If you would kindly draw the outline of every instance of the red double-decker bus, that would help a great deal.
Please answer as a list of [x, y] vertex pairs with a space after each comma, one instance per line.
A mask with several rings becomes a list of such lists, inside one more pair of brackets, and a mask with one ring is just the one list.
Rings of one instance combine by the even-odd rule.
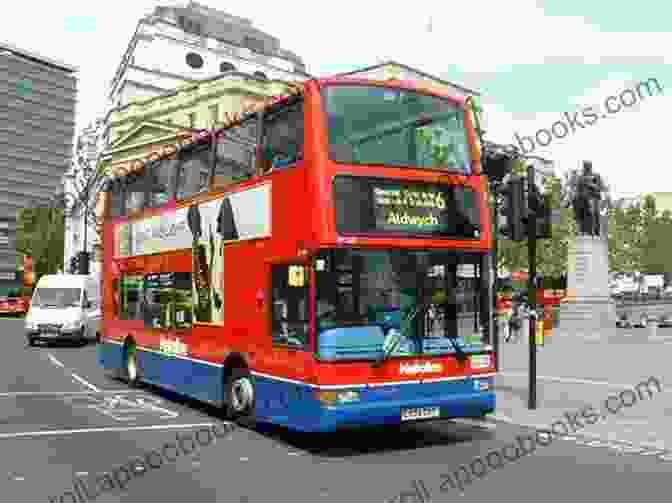
[[311, 79], [285, 97], [230, 118], [222, 129], [197, 133], [178, 147], [167, 147], [141, 163], [118, 170], [99, 203], [104, 247], [104, 316], [98, 363], [134, 384], [144, 381], [224, 408], [230, 418], [249, 424], [258, 420], [305, 431], [330, 431], [341, 427], [463, 417], [480, 417], [495, 410], [492, 328], [491, 233], [485, 176], [481, 173], [479, 145], [464, 100], [407, 82], [340, 79]]

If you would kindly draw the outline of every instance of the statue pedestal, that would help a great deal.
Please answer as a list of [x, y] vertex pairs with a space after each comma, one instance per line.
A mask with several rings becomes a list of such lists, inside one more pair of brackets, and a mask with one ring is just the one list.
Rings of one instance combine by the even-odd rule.
[[561, 306], [560, 315], [560, 330], [581, 333], [596, 332], [602, 329], [614, 329], [616, 321], [616, 314], [615, 305], [610, 296], [608, 277], [608, 252], [606, 236], [576, 236], [568, 251], [567, 297]]

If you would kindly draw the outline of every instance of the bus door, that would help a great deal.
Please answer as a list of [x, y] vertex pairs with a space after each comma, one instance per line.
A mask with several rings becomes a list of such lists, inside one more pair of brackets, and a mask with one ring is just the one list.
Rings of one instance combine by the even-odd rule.
[[258, 384], [258, 395], [267, 395], [266, 406], [276, 414], [284, 410], [283, 416], [297, 412], [296, 405], [301, 402], [301, 397], [308, 392], [307, 387], [287, 380], [303, 381], [309, 370], [312, 359], [309, 340], [309, 267], [305, 265], [293, 264], [270, 265], [271, 315], [271, 350], [266, 363], [271, 376], [284, 379], [269, 379], [265, 382]]

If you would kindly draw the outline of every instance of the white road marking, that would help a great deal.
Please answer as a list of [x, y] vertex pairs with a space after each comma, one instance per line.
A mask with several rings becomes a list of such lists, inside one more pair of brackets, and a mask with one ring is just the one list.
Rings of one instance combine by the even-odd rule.
[[139, 396], [127, 398], [121, 395], [109, 396], [100, 396], [86, 395], [82, 397], [73, 396], [65, 398], [65, 402], [76, 408], [84, 408], [93, 409], [120, 422], [137, 420], [137, 416], [145, 416], [150, 415], [157, 416], [161, 419], [174, 419], [178, 417], [179, 413], [157, 406], [164, 403], [158, 398], [150, 396]]
[[[610, 387], [612, 388], [631, 389], [633, 385], [618, 384], [601, 381], [585, 379], [565, 377], [545, 376], [537, 375], [537, 380], [544, 380], [554, 382], [580, 384], [587, 384]], [[528, 373], [508, 372], [499, 372], [500, 375], [512, 377], [528, 377]]]
[[57, 396], [80, 395], [94, 395], [98, 393], [104, 394], [107, 393], [119, 394], [124, 393], [138, 393], [138, 390], [126, 389], [122, 389], [120, 390], [109, 390], [87, 391], [74, 391], [52, 392], [6, 392], [0, 393], [0, 398], [9, 398], [25, 396]]
[[50, 353], [47, 354], [47, 355], [51, 362], [55, 365], [59, 367], [64, 368], [64, 364], [62, 363], [58, 360]]
[[[612, 439], [605, 438], [595, 434], [584, 432], [579, 432], [580, 436], [594, 441], [607, 442], [611, 444], [623, 444], [643, 450], [651, 450], [663, 452], [664, 451], [669, 451], [666, 447], [661, 444], [658, 445], [646, 442], [642, 442], [634, 443], [626, 440]], [[527, 423], [516, 421], [503, 414], [488, 416], [488, 419], [502, 421], [514, 425], [537, 430], [548, 431], [548, 425], [542, 425]], [[586, 441], [571, 435], [565, 435], [560, 438], [564, 440], [568, 440], [587, 445]], [[654, 455], [652, 453], [639, 455]], [[667, 453], [666, 457], [671, 456]]]
[[71, 376], [83, 385], [96, 392], [100, 392], [100, 390], [96, 387], [77, 375], [73, 372], [72, 374], [71, 372]]
[[[79, 429], [55, 430], [43, 430], [28, 432], [0, 433], [0, 439], [18, 438], [27, 437], [55, 436], [60, 435], [71, 435], [79, 433], [93, 433], [143, 431], [150, 430], [181, 429], [185, 429], [201, 427], [210, 427], [215, 425], [215, 423], [193, 423], [191, 424], [177, 424], [124, 427], [81, 428]], [[224, 423], [228, 425], [233, 423]]]
[[496, 424], [489, 422], [486, 420], [478, 420], [467, 418], [454, 418], [449, 420], [454, 423], [461, 424], [478, 428], [491, 430], [496, 428]]

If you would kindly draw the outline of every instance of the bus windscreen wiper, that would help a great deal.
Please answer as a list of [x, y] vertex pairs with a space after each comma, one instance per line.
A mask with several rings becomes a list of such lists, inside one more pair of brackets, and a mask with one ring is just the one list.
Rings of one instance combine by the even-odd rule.
[[[456, 357], [458, 361], [462, 363], [466, 361], [467, 358], [465, 353], [462, 348], [459, 344], [457, 340], [457, 336], [453, 334], [452, 335], [446, 334], [446, 336], [449, 340], [455, 351]], [[419, 306], [416, 314], [420, 312], [424, 314], [431, 304], [431, 302], [427, 302]]]
[[404, 323], [408, 323], [414, 319], [418, 312], [418, 308], [414, 311], [411, 311], [405, 319], [401, 321], [400, 325], [400, 329], [398, 330], [396, 339], [393, 342], [386, 350], [383, 342], [383, 353], [373, 364], [374, 367], [378, 367], [382, 365], [386, 360], [388, 360], [400, 344], [403, 337], [403, 333], [402, 328]]
[[453, 334], [451, 335], [447, 335], [447, 337], [451, 343], [455, 351], [457, 360], [463, 364], [467, 358], [465, 353], [457, 341], [457, 336]]

